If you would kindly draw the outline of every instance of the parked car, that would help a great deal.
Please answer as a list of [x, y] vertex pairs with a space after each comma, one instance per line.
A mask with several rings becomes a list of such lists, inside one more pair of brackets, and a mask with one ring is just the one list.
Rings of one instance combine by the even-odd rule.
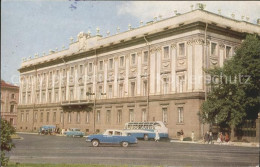
[[67, 131], [63, 133], [68, 137], [76, 137], [77, 136], [82, 137], [86, 134], [83, 132], [81, 132], [79, 128], [71, 128]]
[[92, 135], [87, 136], [86, 142], [91, 142], [92, 144], [92, 146], [97, 147], [101, 144], [119, 144], [124, 147], [128, 147], [129, 144], [137, 144], [137, 138], [132, 136], [127, 136], [127, 135], [124, 131], [120, 130], [116, 130], [111, 129], [107, 130], [102, 134], [98, 134]]
[[39, 134], [44, 134], [45, 135], [50, 134], [50, 135], [54, 133], [56, 128], [56, 126], [54, 125], [44, 125], [40, 127], [38, 133]]

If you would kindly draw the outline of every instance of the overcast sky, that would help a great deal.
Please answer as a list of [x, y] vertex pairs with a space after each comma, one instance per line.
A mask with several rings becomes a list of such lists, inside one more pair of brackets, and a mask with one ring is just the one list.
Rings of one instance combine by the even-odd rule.
[[[100, 29], [100, 33], [105, 35], [108, 30], [114, 35], [118, 25], [121, 32], [127, 30], [129, 22], [134, 27], [138, 27], [141, 19], [144, 23], [151, 20], [156, 16], [161, 15], [165, 18], [174, 15], [174, 9], [180, 13], [184, 13], [191, 10], [191, 5], [195, 6], [200, 1], [186, 1], [182, 2], [174, 1], [154, 1], [150, 2], [144, 1], [110, 1], [106, 2], [102, 1], [87, 1], [83, 2], [75, 1], [42, 1], [38, 0], [34, 1], [28, 1], [1, 0], [1, 78], [11, 83], [19, 84], [19, 73], [17, 70], [20, 66], [23, 58], [34, 57], [35, 53], [43, 54], [43, 52], [48, 53], [49, 49], [53, 49], [57, 48], [60, 50], [63, 45], [67, 48], [69, 44], [69, 37], [76, 39], [77, 34], [82, 31], [86, 32], [89, 30], [95, 35], [97, 25]], [[236, 19], [241, 19], [241, 16], [248, 16], [251, 22], [256, 24], [256, 20], [260, 17], [260, 2], [254, 1], [249, 1], [245, 2], [241, 1], [231, 1], [219, 2], [219, 1], [200, 2], [206, 4], [206, 10], [217, 13], [220, 8], [222, 15], [229, 17], [234, 13]]]

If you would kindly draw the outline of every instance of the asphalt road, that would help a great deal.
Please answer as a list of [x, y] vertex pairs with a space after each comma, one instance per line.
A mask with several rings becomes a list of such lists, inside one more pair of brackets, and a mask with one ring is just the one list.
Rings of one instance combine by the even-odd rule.
[[24, 139], [20, 140], [14, 140], [16, 147], [9, 153], [11, 162], [30, 163], [43, 163], [90, 164], [112, 164], [116, 165], [120, 164], [139, 165], [149, 165], [156, 166], [154, 165], [171, 166], [257, 166], [259, 163], [259, 148], [219, 145], [197, 144], [161, 142], [147, 141], [139, 141], [137, 145], [132, 145], [127, 148], [109, 145], [98, 147], [92, 147], [90, 143], [85, 142], [85, 138], [75, 138], [56, 136], [32, 135], [19, 134]]

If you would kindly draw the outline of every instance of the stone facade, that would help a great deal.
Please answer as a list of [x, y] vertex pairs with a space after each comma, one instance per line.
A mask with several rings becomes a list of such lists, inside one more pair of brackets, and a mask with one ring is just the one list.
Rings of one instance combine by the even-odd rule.
[[77, 41], [72, 41], [68, 49], [60, 51], [50, 51], [49, 55], [24, 61], [19, 69], [21, 77], [18, 117], [18, 131], [37, 131], [41, 125], [52, 124], [63, 128], [76, 127], [88, 133], [100, 132], [108, 128], [123, 128], [126, 122], [135, 121], [163, 121], [169, 129], [169, 134], [171, 138], [177, 137], [177, 132], [183, 129], [185, 136], [190, 136], [193, 130], [196, 138], [200, 138], [208, 127], [200, 122], [199, 115], [201, 103], [205, 100], [206, 81], [203, 69], [223, 65], [224, 60], [234, 55], [235, 49], [245, 37], [246, 33], [255, 33], [260, 34], [259, 26], [247, 22], [234, 20], [201, 10], [195, 10], [185, 14], [154, 22], [126, 32], [107, 37], [103, 37], [99, 35], [93, 36], [80, 32]]
[[17, 123], [17, 109], [19, 97], [19, 87], [5, 82], [6, 81], [1, 80], [1, 118], [2, 118], [8, 121], [12, 126], [16, 127]]

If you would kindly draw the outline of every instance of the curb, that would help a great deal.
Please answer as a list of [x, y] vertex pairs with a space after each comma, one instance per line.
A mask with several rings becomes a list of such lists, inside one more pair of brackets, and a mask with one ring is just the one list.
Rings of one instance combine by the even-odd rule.
[[[231, 146], [235, 146], [250, 147], [259, 147], [259, 143], [245, 143], [235, 142], [221, 143], [213, 142], [214, 145], [222, 145]], [[170, 140], [170, 142], [181, 143], [197, 144], [205, 144], [204, 142], [200, 141], [195, 141], [197, 142], [193, 141], [184, 141], [174, 140]]]
[[30, 132], [15, 132], [18, 134], [29, 134], [38, 135], [38, 133]]

